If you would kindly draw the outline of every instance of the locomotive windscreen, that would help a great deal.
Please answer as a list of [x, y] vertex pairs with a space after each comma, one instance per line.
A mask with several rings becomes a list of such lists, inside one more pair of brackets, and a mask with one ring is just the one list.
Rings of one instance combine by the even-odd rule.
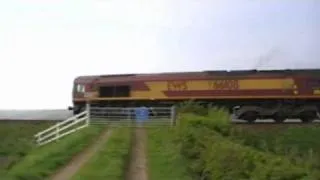
[[100, 98], [101, 97], [129, 97], [130, 95], [130, 87], [128, 86], [101, 86], [99, 89]]

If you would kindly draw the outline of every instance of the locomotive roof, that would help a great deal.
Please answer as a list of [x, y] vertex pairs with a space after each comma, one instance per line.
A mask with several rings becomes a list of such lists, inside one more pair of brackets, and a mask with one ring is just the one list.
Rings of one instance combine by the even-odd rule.
[[156, 80], [161, 79], [182, 78], [204, 77], [213, 76], [246, 76], [265, 75], [270, 76], [288, 75], [292, 74], [299, 75], [320, 75], [320, 69], [286, 69], [284, 70], [242, 70], [220, 71], [204, 71], [182, 72], [173, 72], [153, 73], [149, 73], [127, 74], [117, 74], [101, 75], [97, 75], [79, 76], [74, 80], [77, 82], [82, 82], [82, 83], [94, 81], [94, 80], [101, 81], [99, 80], [108, 81], [123, 81], [146, 80]]

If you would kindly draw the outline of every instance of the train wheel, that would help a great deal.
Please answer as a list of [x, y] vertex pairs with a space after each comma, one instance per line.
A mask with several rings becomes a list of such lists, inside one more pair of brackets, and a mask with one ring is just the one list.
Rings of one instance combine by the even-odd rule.
[[273, 118], [276, 123], [283, 123], [286, 119], [286, 117], [285, 116], [278, 113], [276, 113]]
[[301, 121], [304, 123], [309, 123], [316, 119], [317, 117], [317, 113], [312, 111], [307, 111], [309, 112], [303, 112], [300, 116]]
[[258, 116], [258, 113], [254, 111], [250, 111], [243, 114], [243, 119], [247, 121], [249, 123], [254, 123], [256, 120]]
[[276, 123], [282, 123], [287, 119], [284, 117], [275, 117], [274, 119]]

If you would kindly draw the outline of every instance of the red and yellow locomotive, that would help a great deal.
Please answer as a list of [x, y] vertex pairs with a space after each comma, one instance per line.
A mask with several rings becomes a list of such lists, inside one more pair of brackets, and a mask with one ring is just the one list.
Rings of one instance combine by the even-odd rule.
[[213, 71], [191, 72], [158, 73], [148, 74], [128, 74], [112, 75], [82, 76], [78, 77], [74, 80], [73, 97], [73, 109], [75, 114], [83, 110], [87, 101], [94, 106], [134, 106], [145, 105], [149, 106], [166, 105], [172, 105], [175, 103], [188, 100], [197, 100], [207, 103], [211, 103], [228, 108], [237, 118], [246, 120], [252, 122], [258, 118], [260, 119], [271, 118], [278, 122], [281, 122], [288, 118], [299, 118], [304, 122], [309, 122], [317, 118], [320, 105], [320, 69], [302, 69], [298, 70], [265, 70], [261, 71], [253, 70], [231, 71]]

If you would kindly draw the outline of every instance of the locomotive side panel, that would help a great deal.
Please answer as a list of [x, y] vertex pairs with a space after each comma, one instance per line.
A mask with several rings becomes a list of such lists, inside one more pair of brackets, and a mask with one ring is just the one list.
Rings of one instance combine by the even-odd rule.
[[74, 101], [97, 100], [103, 101], [118, 100], [163, 100], [212, 99], [212, 100], [219, 99], [277, 99], [285, 98], [289, 99], [318, 98], [320, 97], [320, 79], [315, 79], [294, 77], [272, 78], [265, 77], [255, 78], [234, 77], [230, 78], [217, 78], [198, 80], [181, 79], [165, 81], [167, 80], [153, 81], [129, 81], [125, 83], [120, 83], [116, 82], [105, 84], [93, 84], [91, 90], [81, 93], [76, 93], [73, 95]]
[[298, 88], [292, 78], [264, 79], [238, 79], [234, 78], [232, 79], [223, 79], [201, 80], [186, 80], [166, 81], [144, 82], [139, 82], [145, 84], [145, 89], [141, 89], [137, 90], [133, 88], [132, 91], [132, 98], [142, 98], [165, 99], [208, 99], [223, 99], [228, 98], [226, 99], [234, 98], [232, 99], [257, 98], [277, 98], [285, 96], [296, 96], [296, 89]]

